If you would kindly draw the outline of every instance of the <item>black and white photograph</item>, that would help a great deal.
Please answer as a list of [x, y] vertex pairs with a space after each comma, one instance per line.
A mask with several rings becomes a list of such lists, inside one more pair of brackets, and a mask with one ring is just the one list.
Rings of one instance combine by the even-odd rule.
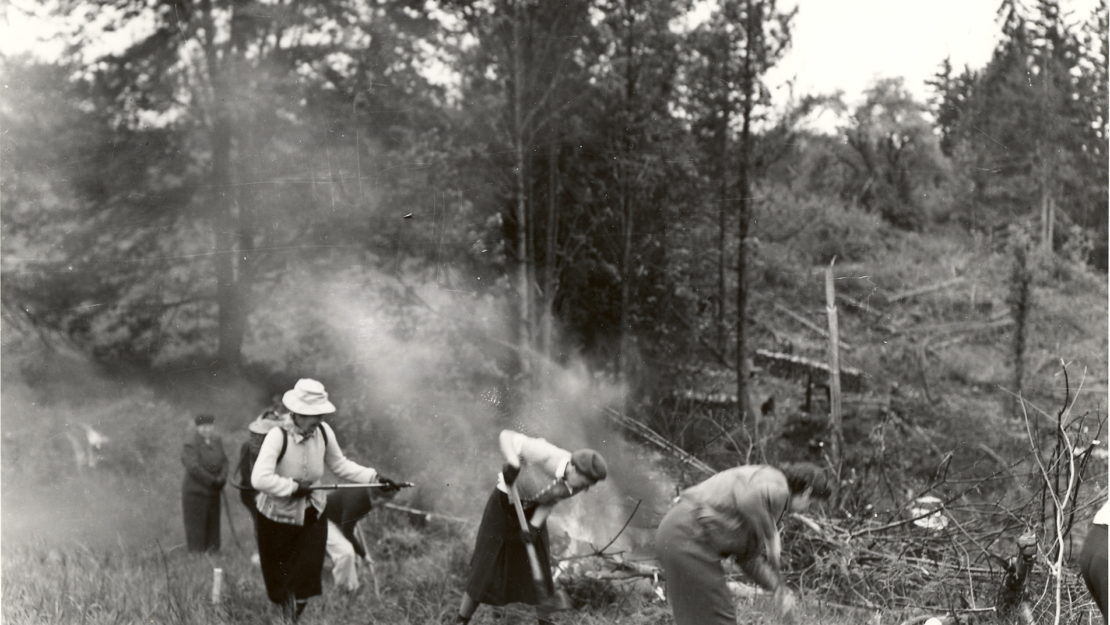
[[0, 622], [14, 625], [1094, 625], [1107, 622], [1110, 263], [1110, 12], [1106, 0], [6, 0], [0, 11]]

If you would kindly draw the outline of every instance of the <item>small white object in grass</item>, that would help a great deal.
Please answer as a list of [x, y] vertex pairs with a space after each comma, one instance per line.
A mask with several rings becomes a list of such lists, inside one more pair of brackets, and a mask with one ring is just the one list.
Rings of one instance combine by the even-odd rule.
[[943, 625], [943, 621], [936, 617], [931, 617], [925, 621], [923, 625]]
[[926, 495], [916, 498], [911, 507], [910, 513], [914, 519], [912, 524], [926, 529], [936, 531], [945, 529], [949, 523], [948, 517], [944, 515], [942, 501], [937, 497]]
[[222, 599], [223, 571], [221, 568], [213, 568], [213, 581], [211, 599], [211, 604], [219, 604]]

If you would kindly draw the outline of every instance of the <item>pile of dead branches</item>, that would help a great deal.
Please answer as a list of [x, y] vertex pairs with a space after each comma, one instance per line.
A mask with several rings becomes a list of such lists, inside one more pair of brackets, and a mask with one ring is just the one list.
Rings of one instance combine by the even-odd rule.
[[[1070, 621], [1069, 616], [1090, 611], [1089, 596], [1070, 564], [1072, 551], [1078, 549], [1091, 515], [1107, 497], [1104, 463], [1091, 460], [1106, 424], [1105, 414], [1073, 414], [1074, 400], [1064, 368], [1065, 401], [1054, 417], [1022, 402], [1029, 454], [982, 478], [948, 481], [945, 462], [936, 480], [885, 517], [865, 510], [838, 518], [793, 518], [786, 528], [790, 570], [797, 586], [852, 606], [883, 611], [902, 610], [970, 617], [996, 616], [1007, 622], [1033, 623]], [[998, 479], [1010, 480], [1009, 496], [991, 500], [981, 496]]]
[[[834, 605], [886, 613], [947, 615], [948, 623], [1001, 621], [1027, 624], [1072, 622], [1092, 609], [1089, 596], [1070, 565], [1071, 551], [1078, 549], [1090, 517], [1107, 496], [1104, 459], [1092, 461], [1095, 451], [1102, 448], [1105, 414], [1073, 414], [1074, 398], [1064, 369], [1065, 402], [1054, 416], [1022, 403], [1025, 421], [1013, 424], [1026, 430], [1029, 454], [1009, 461], [986, 449], [1001, 468], [991, 475], [948, 480], [952, 452], [947, 452], [933, 482], [882, 512], [867, 507], [850, 511], [838, 508], [834, 517], [792, 515], [784, 529], [785, 556], [791, 584], [807, 596]], [[611, 414], [623, 427], [696, 472], [708, 474], [712, 469], [641, 424], [621, 414]], [[592, 578], [641, 578], [658, 587], [661, 573], [650, 567], [629, 567], [626, 563], [608, 562]]]
[[[848, 606], [875, 611], [961, 615], [968, 618], [1015, 612], [1023, 623], [1050, 621], [1033, 616], [1054, 609], [1053, 593], [1057, 578], [1051, 563], [1051, 545], [1045, 545], [1014, 516], [1010, 521], [998, 521], [1014, 511], [984, 509], [978, 510], [944, 509], [927, 517], [909, 517], [890, 523], [865, 522], [848, 525], [838, 520], [795, 517], [787, 523], [788, 565], [792, 584], [809, 595]], [[1063, 569], [1062, 611], [1068, 615], [1082, 609], [1090, 600], [1073, 571]], [[943, 528], [914, 523], [935, 518], [949, 519]]]

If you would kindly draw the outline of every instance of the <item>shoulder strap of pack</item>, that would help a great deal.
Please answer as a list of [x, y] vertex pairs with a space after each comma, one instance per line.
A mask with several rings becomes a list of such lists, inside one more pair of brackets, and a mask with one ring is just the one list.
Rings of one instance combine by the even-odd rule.
[[[285, 454], [288, 443], [288, 435], [285, 429], [281, 427], [282, 437], [282, 446], [275, 464], [280, 463]], [[320, 428], [323, 438], [325, 449], [327, 448], [329, 438], [327, 434], [327, 430], [325, 430], [322, 423]]]
[[287, 431], [283, 428], [279, 428], [282, 434], [282, 444], [281, 449], [277, 458], [275, 465], [280, 463], [286, 451], [288, 442], [287, 439]]

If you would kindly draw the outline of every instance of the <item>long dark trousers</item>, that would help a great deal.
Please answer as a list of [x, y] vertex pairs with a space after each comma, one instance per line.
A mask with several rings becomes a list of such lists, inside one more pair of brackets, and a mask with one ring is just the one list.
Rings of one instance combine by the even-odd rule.
[[221, 507], [220, 490], [212, 494], [205, 494], [183, 493], [182, 498], [183, 517], [187, 549], [194, 552], [219, 551], [221, 543], [220, 529], [220, 517]]

